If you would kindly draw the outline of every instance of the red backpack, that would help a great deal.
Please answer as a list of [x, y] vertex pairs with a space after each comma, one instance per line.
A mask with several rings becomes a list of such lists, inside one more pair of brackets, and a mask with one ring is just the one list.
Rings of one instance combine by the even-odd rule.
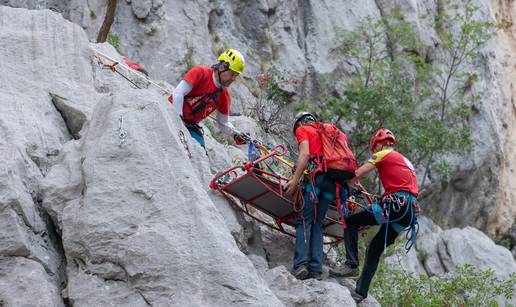
[[320, 169], [331, 178], [339, 181], [348, 180], [354, 178], [357, 167], [357, 163], [353, 153], [349, 147], [347, 136], [333, 124], [318, 122], [312, 125], [316, 128], [321, 140], [323, 156], [318, 162]]

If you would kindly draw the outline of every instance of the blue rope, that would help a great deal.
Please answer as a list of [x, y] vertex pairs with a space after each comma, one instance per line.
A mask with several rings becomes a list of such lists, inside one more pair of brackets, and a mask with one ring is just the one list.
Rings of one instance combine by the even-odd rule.
[[[380, 218], [377, 218], [372, 207], [364, 209], [371, 214], [375, 215], [375, 218], [379, 224], [386, 224], [384, 243], [384, 255], [386, 254], [389, 223], [393, 224], [393, 229], [399, 233], [403, 231], [407, 231], [406, 236], [407, 241], [405, 245], [405, 250], [407, 254], [415, 242], [419, 231], [419, 226], [417, 218], [413, 212], [413, 199], [411, 202], [410, 198], [404, 195], [407, 199], [405, 211], [400, 217], [394, 220], [390, 220], [390, 212], [392, 204], [389, 204], [387, 208], [387, 213], [386, 222], [381, 222]], [[399, 221], [406, 216], [410, 209], [411, 218], [409, 223], [407, 227], [404, 227], [395, 222]], [[376, 204], [381, 205], [382, 204], [381, 199]]]
[[384, 256], [386, 255], [387, 243], [387, 237], [389, 225], [390, 215], [390, 211], [391, 205], [389, 205], [387, 211], [387, 220], [385, 224], [386, 226], [385, 231], [384, 248]]
[[407, 200], [406, 208], [404, 214], [396, 220], [391, 221], [389, 220], [390, 214], [390, 205], [388, 208], [388, 215], [386, 225], [386, 230], [384, 248], [384, 254], [386, 253], [387, 237], [388, 226], [389, 222], [393, 223], [399, 227], [403, 227], [395, 222], [399, 221], [408, 213], [410, 208], [411, 218], [409, 223], [407, 227], [399, 228], [399, 232], [393, 225], [393, 228], [399, 233], [403, 231], [407, 231], [406, 236], [407, 241], [404, 247], [407, 254], [415, 242], [419, 231], [419, 226], [417, 218], [413, 212], [413, 205], [412, 201]]
[[412, 222], [407, 232], [406, 233], [406, 237], [407, 241], [405, 244], [405, 250], [407, 254], [415, 242], [419, 231], [419, 225], [417, 219], [418, 218], [414, 216], [415, 218], [415, 220], [413, 224]]
[[[248, 159], [249, 161], [253, 161], [261, 157], [261, 155], [260, 153], [254, 145], [253, 143], [249, 143], [248, 146]], [[271, 173], [276, 174], [276, 173], [267, 162], [263, 161], [263, 162]], [[253, 154], [255, 154], [255, 156], [253, 159]], [[267, 147], [266, 147], [267, 149], [269, 148]]]
[[[251, 143], [249, 143], [248, 146], [248, 159], [249, 161], [253, 161], [261, 157], [260, 153], [258, 151], [255, 146]], [[253, 157], [253, 153], [257, 154], [255, 155], [257, 156]]]
[[[407, 200], [407, 204], [405, 210], [405, 211], [402, 216], [395, 220], [390, 220], [390, 214], [391, 206], [393, 205], [389, 205], [387, 209], [387, 217], [385, 233], [384, 248], [384, 255], [386, 255], [387, 243], [387, 238], [389, 226], [389, 223], [393, 223], [397, 225], [400, 225], [396, 223], [396, 222], [400, 220], [406, 215], [409, 210], [409, 205], [411, 208], [412, 204], [412, 203]], [[412, 223], [412, 219], [413, 215], [411, 213], [411, 219], [408, 227], [410, 227]], [[398, 233], [402, 231], [407, 230], [405, 229], [401, 229]], [[395, 231], [397, 231], [396, 228]]]

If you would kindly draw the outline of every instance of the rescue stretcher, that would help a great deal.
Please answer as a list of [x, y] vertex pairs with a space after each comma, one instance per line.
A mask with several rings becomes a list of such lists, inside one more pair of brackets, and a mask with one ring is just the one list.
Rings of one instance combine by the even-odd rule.
[[[226, 200], [235, 208], [241, 211], [250, 217], [278, 231], [291, 236], [295, 236], [295, 230], [298, 212], [302, 211], [302, 197], [286, 195], [283, 186], [289, 179], [271, 170], [264, 170], [263, 163], [275, 159], [284, 163], [290, 163], [283, 158], [286, 149], [279, 145], [270, 150], [260, 150], [265, 154], [255, 160], [247, 162], [242, 165], [232, 167], [217, 174], [210, 183], [210, 188], [219, 191]], [[323, 232], [325, 236], [330, 238], [330, 244], [342, 240], [344, 226], [340, 208], [333, 202], [328, 209], [326, 216], [323, 222]], [[372, 204], [367, 192], [360, 197], [353, 196], [341, 202], [352, 212], [358, 207], [366, 207]]]

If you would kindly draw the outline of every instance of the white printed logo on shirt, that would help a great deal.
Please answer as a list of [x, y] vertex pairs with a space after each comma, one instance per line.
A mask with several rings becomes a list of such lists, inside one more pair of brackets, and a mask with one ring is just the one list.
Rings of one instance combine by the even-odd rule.
[[404, 159], [404, 161], [407, 166], [408, 167], [413, 171], [415, 171], [413, 164], [405, 157], [403, 157]]

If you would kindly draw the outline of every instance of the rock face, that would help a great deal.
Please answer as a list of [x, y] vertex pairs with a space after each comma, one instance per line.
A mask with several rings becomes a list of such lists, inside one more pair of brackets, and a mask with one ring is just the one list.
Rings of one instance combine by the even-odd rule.
[[[421, 231], [416, 242], [415, 246], [401, 262], [403, 266], [411, 271], [431, 276], [453, 271], [458, 266], [470, 264], [480, 269], [492, 269], [501, 277], [505, 279], [509, 277], [511, 273], [516, 272], [516, 262], [513, 258], [511, 252], [506, 248], [496, 244], [483, 233], [472, 227], [466, 227], [462, 229], [455, 228], [446, 230], [442, 230], [430, 220], [426, 218], [422, 218], [420, 223]], [[392, 263], [397, 263], [397, 260], [393, 260]]]
[[[45, 266], [49, 274], [60, 276], [59, 257], [46, 254], [53, 246], [45, 241], [45, 224], [38, 214], [42, 202], [48, 210], [62, 235], [62, 243], [67, 261], [67, 278], [66, 298], [76, 306], [109, 305], [182, 305], [186, 302], [196, 305], [239, 305], [244, 304], [274, 306], [281, 304], [258, 275], [251, 262], [239, 251], [224, 222], [197, 176], [191, 173], [192, 165], [187, 160], [177, 136], [178, 122], [171, 120], [170, 109], [162, 96], [153, 91], [135, 90], [122, 83], [109, 88], [113, 91], [101, 96], [95, 91], [88, 40], [77, 26], [63, 21], [60, 16], [49, 11], [30, 11], [1, 7], [2, 28], [12, 35], [2, 39], [4, 56], [16, 64], [17, 58], [11, 55], [15, 40], [34, 41], [36, 46], [26, 57], [34, 53], [42, 64], [63, 52], [77, 53], [76, 59], [61, 59], [66, 63], [56, 63], [57, 69], [48, 83], [31, 84], [33, 94], [40, 102], [19, 90], [19, 104], [30, 103], [35, 107], [23, 112], [4, 112], [2, 116], [11, 115], [11, 122], [20, 119], [19, 126], [3, 125], [20, 133], [26, 131], [29, 146], [19, 142], [20, 154], [27, 152], [26, 165], [20, 165], [19, 170], [35, 174], [6, 173], [3, 204], [4, 234], [12, 234], [3, 240], [3, 256], [34, 258]], [[55, 99], [48, 93], [58, 91], [50, 85], [90, 76], [84, 82], [61, 89], [60, 111], [55, 108]], [[91, 92], [89, 99], [81, 100], [94, 110], [89, 114], [73, 107], [74, 91]], [[71, 140], [65, 124], [80, 124], [84, 117], [91, 117], [86, 129], [75, 135], [83, 137], [78, 141]], [[51, 283], [41, 280], [55, 291], [48, 291], [49, 299], [60, 299], [57, 289], [65, 281], [61, 278]], [[31, 20], [37, 30], [18, 33], [13, 29], [23, 29], [17, 22]], [[51, 66], [41, 65], [29, 56], [27, 69], [39, 68], [44, 74]], [[24, 124], [30, 127], [39, 122], [44, 126], [34, 128], [47, 131], [36, 133], [22, 129]], [[28, 181], [24, 187], [23, 179], [34, 181], [34, 196], [27, 193]], [[67, 67], [88, 68], [87, 72], [59, 70], [60, 65]], [[60, 53], [46, 55], [43, 49], [58, 42], [62, 43], [49, 49]], [[24, 77], [22, 68], [19, 75], [11, 76], [10, 80]], [[63, 33], [74, 37], [51, 37]], [[201, 151], [192, 146], [198, 158]], [[119, 137], [122, 130], [126, 133], [126, 138]], [[12, 162], [22, 161], [14, 155]], [[76, 112], [83, 116], [67, 116]], [[15, 84], [6, 81], [7, 87]], [[26, 177], [16, 180], [16, 175]]]
[[[185, 306], [242, 306], [353, 305], [349, 292], [337, 283], [293, 280], [288, 271], [292, 240], [262, 231], [252, 222], [230, 209], [222, 198], [208, 190], [208, 183], [214, 173], [228, 166], [242, 151], [219, 143], [207, 132], [208, 158], [199, 145], [187, 138], [193, 158], [189, 161], [178, 136], [181, 123], [161, 94], [143, 81], [139, 90], [117, 75], [99, 65], [88, 39], [94, 39], [105, 12], [105, 0], [23, 1], [0, 0], [0, 4], [46, 10], [27, 10], [0, 6], [0, 83], [0, 152], [3, 158], [0, 172], [0, 305], [72, 306]], [[240, 2], [134, 0], [119, 2], [113, 32], [119, 35], [122, 49], [131, 58], [147, 67], [153, 78], [163, 78], [174, 83], [181, 78], [187, 63], [211, 64], [226, 44], [242, 50], [248, 60], [247, 77], [273, 64], [284, 69], [307, 85], [301, 94], [318, 94], [317, 80], [322, 73], [347, 69], [332, 58], [331, 50], [335, 45], [333, 28], [353, 29], [360, 20], [369, 15], [377, 18], [389, 10], [390, 1], [365, 1], [357, 5], [349, 1], [270, 1]], [[476, 143], [474, 154], [455, 175], [453, 181], [429, 197], [436, 203], [428, 212], [441, 217], [445, 224], [471, 224], [491, 233], [502, 232], [514, 225], [512, 167], [512, 107], [506, 100], [513, 91], [511, 77], [514, 58], [503, 57], [514, 48], [513, 32], [506, 31], [500, 39], [508, 48], [497, 50], [497, 42], [482, 54], [482, 77], [494, 102], [485, 99], [473, 122], [480, 129], [483, 141]], [[474, 228], [440, 231], [417, 244], [438, 256], [428, 258], [423, 266], [413, 261], [414, 270], [436, 274], [450, 270], [455, 265], [475, 260], [480, 267], [493, 265], [478, 259], [495, 256], [502, 260], [492, 268], [502, 272], [515, 267], [506, 254]], [[235, 112], [240, 113], [254, 97], [249, 88], [250, 76], [234, 86]], [[408, 0], [406, 16], [420, 23], [421, 33], [431, 33], [418, 13], [435, 9], [430, 0], [417, 5]], [[512, 18], [513, 4], [501, 2], [494, 6], [484, 5], [482, 12], [495, 13], [498, 20]], [[118, 60], [122, 58], [110, 45], [93, 45]], [[242, 119], [241, 130], [250, 126]], [[495, 199], [495, 205], [484, 206]]]
[[495, 228], [499, 225], [504, 225], [504, 229], [510, 229], [509, 234], [512, 238], [513, 254], [516, 258], [516, 217], [514, 204], [516, 201], [516, 182], [514, 178], [515, 165], [513, 161], [516, 161], [516, 137], [513, 135], [516, 128], [516, 86], [514, 82], [516, 79], [516, 57], [509, 55], [514, 54], [516, 47], [516, 4], [512, 1], [493, 1], [493, 9], [496, 20], [506, 26], [497, 38], [497, 49], [500, 55], [502, 66], [497, 74], [503, 75], [504, 81], [502, 85], [504, 101], [506, 102], [503, 125], [506, 129], [504, 130], [502, 140], [503, 156], [499, 173], [499, 179], [500, 185], [496, 192], [496, 202], [494, 218], [490, 222], [490, 228]]
[[0, 257], [0, 301], [3, 306], [55, 306], [57, 307], [64, 306], [58, 287], [53, 282], [43, 266], [39, 262], [23, 257]]
[[59, 289], [66, 284], [65, 261], [60, 237], [54, 223], [42, 205], [44, 199], [40, 185], [52, 166], [57, 162], [64, 144], [72, 139], [65, 121], [53, 103], [49, 93], [58, 93], [72, 97], [84, 97], [93, 92], [93, 87], [89, 92], [84, 85], [93, 81], [86, 35], [78, 26], [64, 20], [58, 14], [47, 11], [30, 11], [0, 6], [0, 25], [4, 30], [0, 35], [0, 60], [2, 89], [0, 93], [0, 151], [3, 157], [0, 172], [0, 217], [2, 228], [0, 236], [0, 255], [2, 259], [0, 279], [1, 289], [0, 300], [9, 306], [29, 305], [50, 306], [63, 305]]

